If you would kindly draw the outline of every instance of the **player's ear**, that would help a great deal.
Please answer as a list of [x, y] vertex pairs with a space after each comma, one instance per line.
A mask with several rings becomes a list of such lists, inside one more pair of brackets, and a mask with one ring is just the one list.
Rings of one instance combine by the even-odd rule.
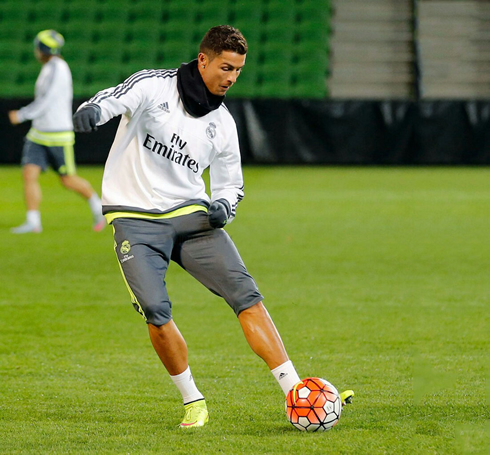
[[209, 60], [208, 56], [204, 53], [200, 52], [198, 55], [198, 65], [203, 69], [208, 65], [209, 61]]

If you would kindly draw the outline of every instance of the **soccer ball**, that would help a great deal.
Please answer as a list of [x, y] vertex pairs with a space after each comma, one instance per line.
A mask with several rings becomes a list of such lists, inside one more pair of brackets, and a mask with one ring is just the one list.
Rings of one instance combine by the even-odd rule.
[[286, 398], [286, 409], [287, 417], [294, 427], [302, 431], [325, 431], [330, 429], [336, 425], [339, 421], [342, 409], [342, 405], [340, 396], [336, 388], [330, 383], [324, 379], [314, 377], [310, 377], [303, 380], [290, 390]]

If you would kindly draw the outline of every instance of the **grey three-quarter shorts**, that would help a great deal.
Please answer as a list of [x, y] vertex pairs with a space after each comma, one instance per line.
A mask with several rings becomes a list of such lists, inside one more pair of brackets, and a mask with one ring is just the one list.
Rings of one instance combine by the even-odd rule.
[[135, 309], [145, 318], [146, 322], [158, 326], [165, 324], [171, 319], [171, 304], [165, 284], [165, 276], [171, 259], [177, 263], [211, 291], [225, 300], [237, 315], [242, 311], [261, 301], [263, 297], [260, 293], [254, 280], [249, 274], [232, 240], [223, 229], [212, 229], [209, 224], [207, 213], [202, 211], [172, 218], [151, 220], [146, 219], [118, 218], [113, 221], [116, 254]]
[[76, 169], [73, 145], [59, 146], [47, 146], [35, 143], [26, 138], [25, 140], [22, 154], [21, 165], [23, 166], [27, 164], [34, 164], [40, 167], [44, 173], [49, 165], [61, 176], [68, 175], [76, 175]]

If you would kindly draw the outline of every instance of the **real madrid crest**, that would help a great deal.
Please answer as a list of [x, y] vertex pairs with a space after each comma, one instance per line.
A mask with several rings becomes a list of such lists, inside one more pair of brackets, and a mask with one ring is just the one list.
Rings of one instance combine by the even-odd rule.
[[124, 254], [128, 254], [131, 249], [130, 243], [128, 240], [124, 240], [121, 245], [120, 250], [121, 253]]
[[206, 134], [209, 139], [214, 139], [214, 138], [216, 135], [216, 125], [212, 122], [211, 121], [206, 129]]

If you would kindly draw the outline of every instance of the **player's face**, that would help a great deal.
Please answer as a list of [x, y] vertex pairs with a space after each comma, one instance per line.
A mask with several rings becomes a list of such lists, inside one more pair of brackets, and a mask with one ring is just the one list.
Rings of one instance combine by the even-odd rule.
[[223, 96], [227, 93], [228, 89], [235, 83], [245, 63], [246, 55], [242, 55], [231, 51], [223, 51], [220, 55], [216, 56], [211, 60], [206, 54], [200, 53], [198, 57], [199, 70], [208, 90], [214, 95]]
[[34, 49], [34, 54], [37, 61], [42, 63], [43, 60], [42, 59], [43, 55], [40, 50], [36, 47]]

